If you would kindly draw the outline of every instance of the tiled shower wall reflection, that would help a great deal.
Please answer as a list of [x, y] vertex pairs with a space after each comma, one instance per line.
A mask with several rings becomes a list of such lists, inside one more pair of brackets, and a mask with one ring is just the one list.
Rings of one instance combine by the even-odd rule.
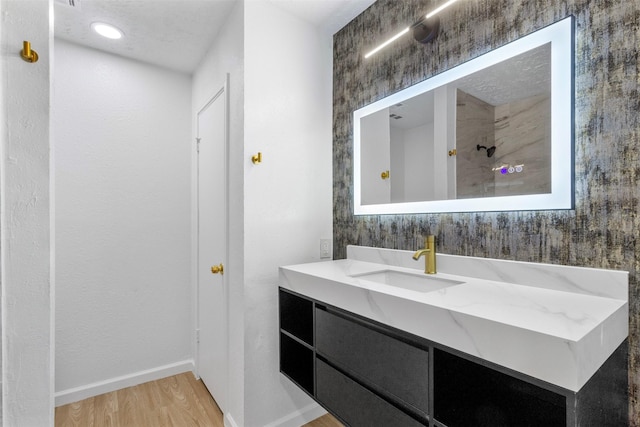
[[457, 154], [455, 159], [456, 165], [456, 198], [490, 197], [495, 195], [495, 173], [491, 170], [497, 157], [491, 158], [487, 156], [487, 151], [477, 150], [478, 144], [489, 150], [496, 140], [495, 107], [463, 91], [458, 89], [456, 95], [456, 144]]
[[[413, 250], [423, 243], [422, 236], [429, 233], [437, 235], [437, 248], [441, 253], [626, 270], [630, 272], [630, 426], [640, 427], [640, 307], [638, 277], [640, 222], [638, 215], [640, 188], [640, 133], [639, 58], [637, 48], [640, 44], [640, 2], [625, 0], [467, 0], [458, 2], [442, 13], [439, 36], [432, 44], [421, 45], [406, 37], [365, 61], [362, 54], [442, 2], [433, 0], [380, 0], [334, 36], [334, 258], [346, 257], [346, 245], [351, 244]], [[430, 214], [413, 215], [353, 216], [352, 146], [352, 114], [354, 110], [564, 18], [575, 15], [576, 42], [575, 73], [575, 211], [555, 211]]]

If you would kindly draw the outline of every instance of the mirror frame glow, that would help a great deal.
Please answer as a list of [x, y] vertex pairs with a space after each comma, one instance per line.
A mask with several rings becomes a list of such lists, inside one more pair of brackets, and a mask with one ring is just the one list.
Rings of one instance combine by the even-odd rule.
[[[419, 83], [357, 110], [353, 112], [354, 162], [354, 215], [361, 215], [437, 213], [460, 212], [504, 211], [551, 210], [566, 210], [574, 208], [574, 52], [574, 20], [571, 16]], [[505, 196], [413, 202], [363, 205], [361, 201], [361, 172], [360, 119], [372, 113], [399, 103], [404, 100], [447, 84], [473, 73], [543, 45], [551, 42], [551, 193], [516, 196]]]

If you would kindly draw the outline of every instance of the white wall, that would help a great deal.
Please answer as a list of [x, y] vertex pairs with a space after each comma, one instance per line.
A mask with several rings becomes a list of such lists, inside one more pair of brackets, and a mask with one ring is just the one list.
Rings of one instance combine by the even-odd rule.
[[434, 169], [428, 165], [429, 159], [433, 159], [438, 162], [443, 162], [440, 158], [435, 159], [434, 144], [434, 123], [428, 123], [421, 126], [405, 130], [404, 135], [404, 172], [405, 188], [404, 201], [410, 202], [414, 201], [435, 200], [435, 189], [446, 181], [446, 177], [436, 176]]
[[[331, 82], [332, 40], [314, 27], [265, 1], [245, 1], [245, 196], [244, 200], [245, 230], [244, 244], [245, 264], [245, 426], [286, 425], [298, 426], [304, 423], [304, 417], [294, 418], [301, 411], [308, 411], [305, 416], [314, 417], [324, 412], [293, 384], [279, 374], [277, 296], [278, 266], [319, 260], [319, 240], [332, 237], [332, 93]], [[263, 164], [253, 165], [250, 161], [250, 154], [263, 153]]]
[[428, 163], [429, 159], [434, 159], [434, 125], [432, 122], [406, 129], [391, 127], [391, 202], [409, 202], [429, 200], [434, 200], [435, 194], [435, 188], [442, 184], [446, 179], [435, 177], [433, 168]]
[[[1, 0], [0, 5], [0, 40], [1, 44], [0, 81], [0, 194], [1, 240], [0, 244], [2, 284], [2, 421], [5, 426], [42, 426], [53, 425], [53, 351], [52, 310], [54, 285], [51, 276], [51, 227], [50, 160], [49, 145], [50, 125], [49, 108], [52, 29], [49, 24], [51, 5], [49, 1], [13, 1]], [[26, 63], [19, 56], [23, 40], [29, 40], [41, 59], [36, 63]]]
[[[390, 167], [392, 175], [390, 181], [390, 202], [405, 202], [405, 175], [407, 175], [405, 165], [405, 151], [404, 130], [394, 127], [390, 127]], [[385, 119], [388, 123], [390, 121]]]
[[57, 255], [56, 360], [56, 387], [58, 404], [191, 368], [192, 351], [190, 210], [191, 78], [185, 75], [75, 45], [56, 39], [53, 106], [56, 166], [56, 251]]
[[[441, 106], [438, 108], [434, 108], [433, 150], [429, 165], [433, 172], [431, 179], [440, 184], [433, 187], [435, 200], [446, 200], [449, 193], [447, 185], [448, 167], [450, 162], [448, 153], [451, 125], [451, 113], [454, 111], [451, 103], [456, 101], [452, 89], [448, 87], [439, 87], [434, 90], [434, 106]], [[442, 108], [443, 104], [446, 107]]]
[[[246, 160], [244, 143], [244, 1], [238, 0], [220, 33], [193, 75], [192, 104], [192, 115], [194, 126], [193, 134], [195, 139], [195, 119], [197, 111], [213, 96], [224, 82], [227, 72], [229, 76], [230, 115], [229, 120], [230, 156], [229, 181], [230, 193], [229, 220], [230, 224], [229, 235], [229, 259], [225, 261], [225, 278], [228, 287], [229, 309], [229, 370], [226, 422], [240, 426], [246, 425], [244, 421], [244, 291], [244, 203], [244, 169]], [[194, 281], [192, 287], [194, 297], [196, 294], [195, 256], [192, 268]], [[196, 226], [196, 206], [192, 205], [193, 225]], [[192, 155], [192, 166], [195, 171], [196, 159], [194, 149]], [[195, 172], [191, 188], [195, 189]], [[194, 316], [193, 323], [195, 331], [196, 320]], [[196, 240], [191, 243], [195, 249]], [[194, 227], [193, 232], [194, 239], [196, 231]]]
[[[75, 216], [76, 222], [65, 216], [50, 227], [49, 160], [49, 51], [52, 29], [49, 19], [51, 0], [0, 0], [2, 57], [0, 138], [2, 145], [2, 377], [4, 423], [11, 425], [53, 425], [52, 310], [53, 293], [51, 240], [54, 226], [62, 227], [60, 275], [78, 288], [61, 292], [60, 321], [59, 388], [81, 384], [67, 396], [112, 386], [113, 375], [164, 363], [191, 354], [193, 316], [188, 308], [193, 288], [185, 292], [183, 284], [166, 285], [176, 271], [188, 268], [189, 244], [182, 242], [177, 259], [174, 244], [183, 239], [182, 224], [171, 220], [188, 214], [176, 212], [191, 203], [175, 201], [174, 196], [190, 194], [177, 174], [189, 152], [158, 149], [180, 125], [174, 120], [165, 128], [166, 110], [177, 104], [189, 107], [188, 95], [176, 93], [181, 77], [169, 78], [170, 73], [155, 69], [140, 81], [142, 92], [167, 77], [155, 94], [161, 98], [167, 87], [173, 93], [146, 105], [115, 84], [106, 92], [99, 84], [117, 62], [80, 53], [93, 61], [67, 62], [68, 72], [78, 79], [60, 79], [56, 93], [107, 104], [126, 98], [125, 112], [112, 108], [109, 115], [97, 112], [97, 102], [85, 111], [73, 108], [77, 103], [57, 98], [53, 107], [69, 106], [56, 117], [57, 143], [65, 138], [64, 130], [87, 137], [72, 150], [63, 143], [55, 153], [63, 156], [59, 164], [90, 172], [71, 183], [85, 199], [69, 194], [58, 210]], [[237, 350], [230, 369], [242, 369], [240, 384], [231, 385], [239, 426], [262, 425], [272, 419], [279, 425], [296, 425], [295, 412], [311, 401], [277, 372], [277, 339], [276, 286], [278, 265], [318, 260], [319, 237], [331, 237], [331, 37], [320, 38], [315, 29], [268, 4], [259, 5], [245, 16], [243, 0], [239, 0], [227, 27], [194, 78], [194, 104], [197, 90], [219, 82], [209, 71], [231, 72], [231, 157], [232, 218], [229, 268], [233, 283], [231, 351]], [[244, 20], [252, 37], [249, 43], [252, 58], [251, 95], [248, 106], [255, 124], [246, 127], [252, 137], [245, 151], [243, 113]], [[103, 150], [104, 157], [90, 154], [105, 142], [99, 130], [115, 131], [135, 117], [140, 119], [147, 133], [110, 140], [119, 150]], [[41, 55], [39, 68], [22, 62], [17, 55], [22, 38], [29, 38]], [[64, 260], [71, 248], [97, 269], [92, 271]], [[140, 77], [144, 64], [120, 63], [129, 70], [118, 77]], [[146, 151], [142, 169], [134, 173], [133, 163], [142, 156], [137, 143], [156, 143]], [[257, 149], [265, 152], [265, 162], [258, 170], [248, 159]], [[63, 183], [72, 181], [65, 166], [54, 176]], [[92, 215], [79, 215], [83, 209], [100, 216], [91, 227], [86, 226]], [[87, 157], [102, 165], [96, 170], [79, 161]], [[70, 327], [77, 328], [82, 346], [61, 331], [76, 333]], [[95, 243], [74, 228], [83, 225]], [[100, 77], [81, 73], [97, 67]], [[246, 296], [251, 302], [244, 308], [245, 274], [247, 278]], [[287, 117], [270, 108], [279, 106], [287, 111]], [[185, 134], [190, 141], [188, 117], [178, 121], [187, 123]], [[79, 362], [71, 370], [66, 355]], [[159, 316], [171, 294], [171, 307]], [[105, 243], [107, 252], [95, 250], [99, 243]], [[274, 41], [284, 48], [272, 54]], [[122, 237], [126, 244], [114, 245], [115, 237]], [[103, 341], [113, 343], [122, 353], [105, 345]], [[247, 320], [247, 351], [243, 335]], [[244, 209], [254, 210], [245, 221]], [[66, 46], [67, 53], [83, 48]], [[123, 170], [107, 167], [123, 163]], [[145, 264], [135, 266], [139, 254]], [[318, 413], [317, 409], [307, 412], [308, 417]], [[100, 286], [108, 280], [113, 288]], [[143, 257], [135, 248], [148, 251]], [[164, 265], [171, 251], [170, 266]], [[118, 286], [123, 279], [131, 286]], [[122, 199], [133, 201], [127, 208]], [[245, 244], [256, 245], [244, 252]], [[153, 171], [157, 180], [147, 179]], [[97, 354], [96, 347], [109, 355]], [[95, 177], [104, 172], [104, 181]], [[88, 208], [91, 199], [98, 205]], [[11, 103], [11, 111], [1, 107]], [[79, 203], [69, 207], [70, 199]]]

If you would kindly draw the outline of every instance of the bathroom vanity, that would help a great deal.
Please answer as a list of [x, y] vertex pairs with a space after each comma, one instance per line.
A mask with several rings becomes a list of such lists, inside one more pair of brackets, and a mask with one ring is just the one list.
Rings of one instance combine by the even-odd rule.
[[425, 276], [422, 263], [411, 260], [412, 252], [349, 246], [347, 260], [289, 266], [280, 268], [280, 371], [346, 425], [355, 426], [430, 426], [445, 427], [492, 426], [624, 426], [628, 421], [627, 394], [628, 277], [624, 272], [444, 255], [437, 254], [438, 274]]

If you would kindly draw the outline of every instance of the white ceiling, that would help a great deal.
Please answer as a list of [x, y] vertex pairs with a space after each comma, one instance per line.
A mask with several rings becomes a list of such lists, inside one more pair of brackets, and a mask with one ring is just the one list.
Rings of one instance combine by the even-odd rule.
[[502, 105], [525, 99], [537, 95], [551, 93], [551, 43], [543, 45], [471, 74], [456, 81], [456, 87], [494, 106]]
[[[237, 0], [55, 0], [54, 16], [55, 37], [93, 48], [188, 73], [193, 71], [209, 48]], [[316, 26], [326, 35], [332, 35], [372, 4], [376, 0], [248, 0], [253, 1], [267, 1]], [[89, 27], [95, 20], [115, 25], [125, 33], [125, 38], [118, 40], [109, 40], [95, 34]]]
[[347, 24], [377, 0], [266, 0], [288, 11], [292, 14], [317, 26], [326, 34], [332, 35]]

